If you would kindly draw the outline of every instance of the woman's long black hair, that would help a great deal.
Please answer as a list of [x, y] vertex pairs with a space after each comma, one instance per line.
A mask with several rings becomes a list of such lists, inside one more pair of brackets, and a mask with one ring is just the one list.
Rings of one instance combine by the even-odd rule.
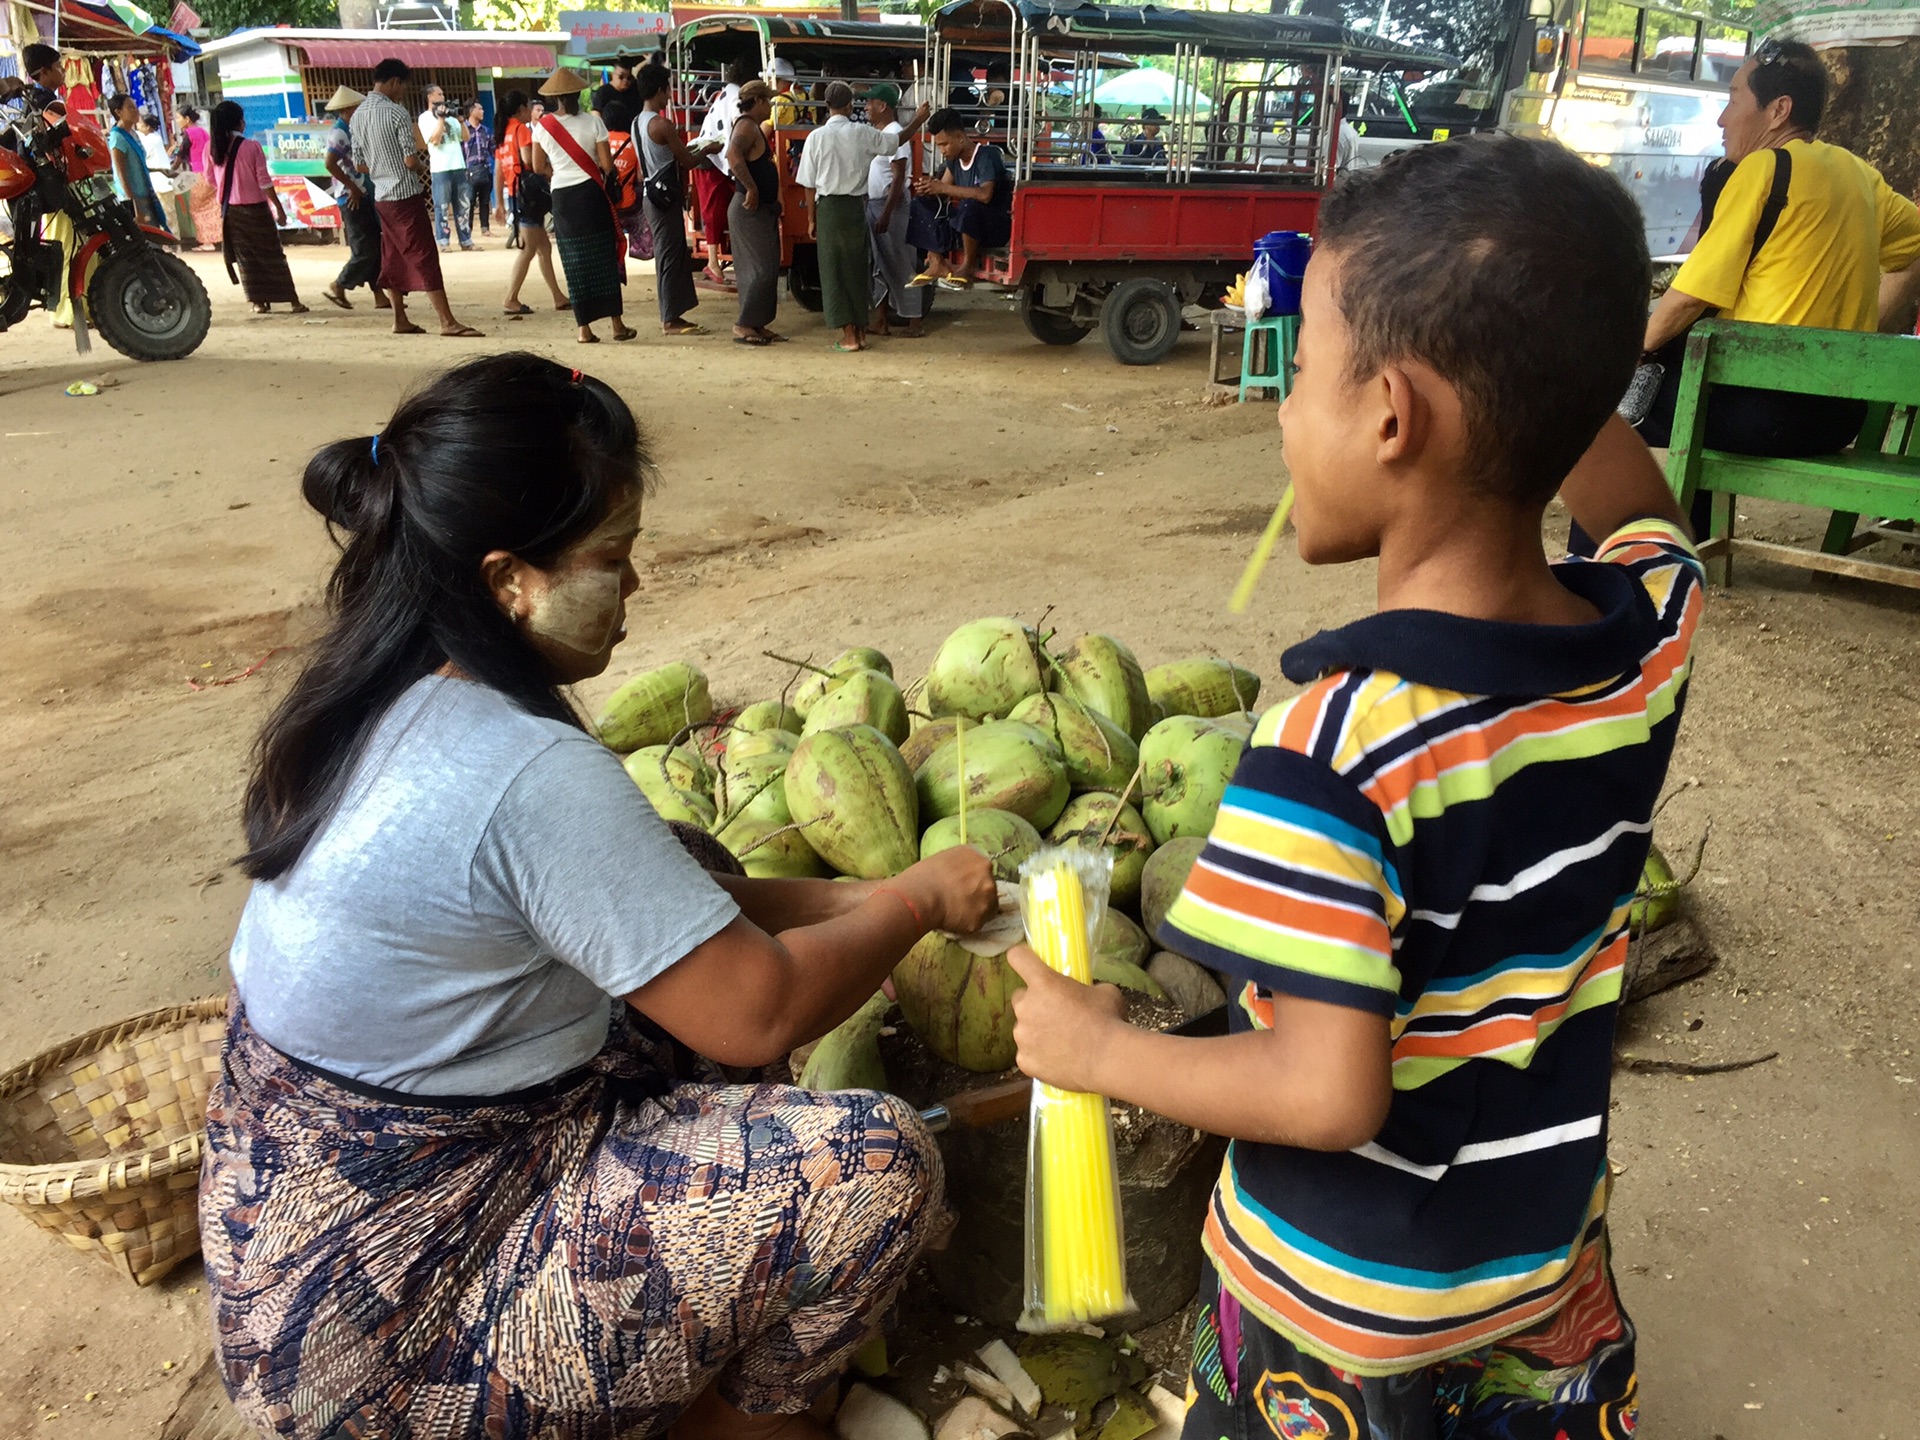
[[243, 810], [248, 849], [237, 863], [254, 879], [270, 879], [288, 871], [335, 807], [370, 734], [388, 707], [412, 684], [450, 661], [472, 680], [493, 687], [530, 713], [584, 727], [537, 654], [496, 602], [481, 576], [482, 557], [504, 550], [541, 569], [599, 524], [617, 498], [645, 486], [652, 470], [643, 439], [628, 405], [606, 384], [529, 353], [508, 353], [460, 364], [402, 402], [380, 435], [336, 441], [312, 456], [303, 479], [303, 496], [326, 520], [342, 553], [327, 587], [333, 624], [261, 733]]
[[236, 101], [223, 100], [213, 108], [210, 119], [210, 140], [212, 161], [222, 165], [227, 164], [230, 152], [236, 141], [245, 131], [245, 113]]

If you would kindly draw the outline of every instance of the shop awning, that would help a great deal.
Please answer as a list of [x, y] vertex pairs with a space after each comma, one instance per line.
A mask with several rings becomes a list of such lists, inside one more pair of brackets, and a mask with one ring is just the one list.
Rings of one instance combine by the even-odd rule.
[[411, 66], [431, 68], [502, 69], [551, 69], [556, 64], [554, 51], [547, 46], [526, 42], [471, 42], [400, 39], [375, 41], [302, 39], [291, 43], [304, 52], [307, 65], [371, 69], [385, 58], [399, 58]]

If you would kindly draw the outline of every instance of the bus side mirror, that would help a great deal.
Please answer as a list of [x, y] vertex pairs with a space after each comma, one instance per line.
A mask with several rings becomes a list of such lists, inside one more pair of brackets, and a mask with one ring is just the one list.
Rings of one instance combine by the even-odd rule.
[[1529, 72], [1535, 74], [1548, 74], [1558, 67], [1567, 32], [1565, 28], [1557, 25], [1543, 24], [1536, 27], [1533, 51], [1529, 64]]

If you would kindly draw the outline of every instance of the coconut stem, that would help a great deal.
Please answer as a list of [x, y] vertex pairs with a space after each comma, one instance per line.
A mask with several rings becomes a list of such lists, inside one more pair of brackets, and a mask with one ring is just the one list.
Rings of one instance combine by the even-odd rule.
[[1113, 813], [1099, 839], [1098, 848], [1104, 848], [1134, 789], [1142, 777], [1144, 766], [1143, 761], [1136, 769], [1122, 793]]
[[773, 840], [791, 832], [803, 831], [807, 825], [817, 823], [822, 817], [817, 817], [815, 821], [801, 822], [794, 822], [774, 830], [741, 850], [732, 852], [736, 860], [741, 860]]
[[770, 650], [763, 650], [763, 657], [815, 674], [832, 678], [834, 673], [827, 669], [813, 665], [810, 661], [800, 660], [778, 654]]
[[1265, 531], [1258, 542], [1230, 599], [1228, 607], [1231, 613], [1243, 613], [1250, 603], [1253, 591], [1262, 572], [1280, 538], [1294, 503], [1294, 486], [1289, 481]]

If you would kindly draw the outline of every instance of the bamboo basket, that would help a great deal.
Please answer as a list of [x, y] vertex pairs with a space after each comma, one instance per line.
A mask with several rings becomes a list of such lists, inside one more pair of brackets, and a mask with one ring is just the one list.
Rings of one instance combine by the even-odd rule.
[[220, 1069], [228, 1000], [224, 995], [156, 1011], [88, 1032], [0, 1076], [0, 1199], [17, 1206], [29, 1219], [81, 1250], [99, 1255], [138, 1285], [151, 1284], [198, 1250], [197, 1195], [207, 1097]]

